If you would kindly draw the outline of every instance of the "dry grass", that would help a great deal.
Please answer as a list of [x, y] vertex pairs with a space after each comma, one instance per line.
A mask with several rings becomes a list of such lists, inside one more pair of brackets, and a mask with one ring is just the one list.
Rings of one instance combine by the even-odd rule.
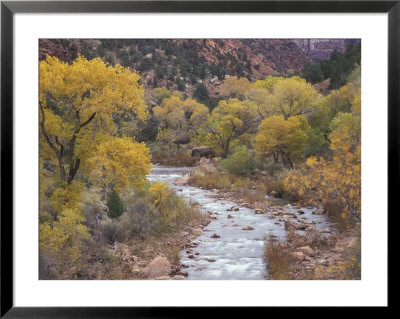
[[189, 182], [188, 180], [189, 185], [200, 187], [206, 189], [219, 189], [230, 190], [232, 186], [232, 182], [230, 176], [227, 174], [222, 174], [218, 172], [208, 173], [208, 174], [196, 171], [197, 172], [191, 172], [189, 176]]
[[282, 247], [279, 242], [275, 240], [271, 235], [266, 235], [264, 238], [264, 256], [263, 256], [266, 266], [269, 278], [275, 280], [285, 280], [289, 279], [288, 264], [288, 257], [285, 251]]
[[189, 175], [189, 185], [200, 187], [204, 189], [217, 189], [223, 192], [229, 192], [232, 200], [237, 202], [244, 201], [249, 204], [266, 212], [266, 210], [269, 204], [265, 197], [266, 193], [264, 185], [256, 182], [252, 181], [247, 177], [238, 176], [224, 172], [203, 173], [196, 170]]
[[175, 246], [171, 248], [169, 252], [169, 258], [172, 262], [173, 264], [178, 265], [180, 264], [180, 251], [181, 251], [180, 247], [176, 246]]

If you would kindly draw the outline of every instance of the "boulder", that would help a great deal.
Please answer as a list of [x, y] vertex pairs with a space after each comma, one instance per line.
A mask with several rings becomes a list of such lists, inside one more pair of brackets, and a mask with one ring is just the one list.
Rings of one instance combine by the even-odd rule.
[[187, 277], [188, 276], [188, 272], [186, 270], [182, 270], [182, 269], [178, 271], [177, 274], [178, 275]]
[[242, 227], [242, 230], [254, 230], [254, 228], [250, 226], [246, 226]]
[[264, 212], [260, 209], [256, 208], [255, 210], [255, 214], [263, 214]]
[[212, 238], [220, 238], [220, 235], [214, 233], [211, 237]]
[[170, 274], [171, 270], [171, 266], [167, 258], [159, 256], [160, 257], [157, 257], [146, 267], [145, 272], [148, 278], [154, 278], [163, 276], [167, 276]]
[[192, 229], [191, 230], [191, 234], [196, 237], [203, 235], [203, 230], [199, 228], [194, 228]]
[[306, 256], [303, 252], [299, 252], [297, 251], [292, 253], [291, 254], [291, 255], [295, 260], [300, 261], [306, 260]]
[[303, 253], [307, 256], [314, 256], [314, 251], [311, 247], [307, 246], [302, 246], [304, 247], [300, 247], [296, 249], [298, 251]]
[[192, 149], [191, 156], [194, 157], [198, 158], [200, 159], [201, 157], [212, 158], [216, 156], [215, 151], [210, 147], [205, 146], [201, 147], [196, 147]]
[[312, 213], [312, 214], [317, 215], [321, 215], [325, 213], [325, 210], [322, 208], [318, 208], [317, 210]]
[[296, 229], [296, 225], [293, 223], [287, 220], [284, 221], [284, 226], [285, 230], [294, 230]]
[[184, 176], [180, 178], [179, 178], [173, 183], [176, 185], [186, 185], [188, 183], [189, 179], [189, 175], [185, 175], [187, 176]]
[[200, 161], [199, 168], [201, 169], [205, 172], [208, 173], [212, 173], [217, 171], [217, 170], [216, 166], [212, 163], [205, 163], [204, 160], [202, 164]]
[[358, 241], [359, 240], [355, 237], [351, 237], [348, 242], [346, 246], [348, 247], [346, 248], [350, 248], [356, 245]]

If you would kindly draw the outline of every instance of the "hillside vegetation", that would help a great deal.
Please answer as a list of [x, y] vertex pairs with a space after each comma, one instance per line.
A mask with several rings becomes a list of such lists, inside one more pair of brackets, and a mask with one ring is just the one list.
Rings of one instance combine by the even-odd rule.
[[[321, 207], [332, 204], [341, 219], [346, 220], [352, 232], [357, 233], [361, 216], [361, 87], [360, 45], [351, 46], [343, 54], [334, 51], [329, 60], [308, 65], [309, 58], [302, 53], [292, 64], [274, 58], [274, 52], [295, 55], [302, 51], [285, 40], [270, 47], [272, 65], [252, 64], [244, 45], [251, 49], [253, 54], [269, 45], [267, 41], [257, 43], [242, 39], [234, 52], [222, 50], [226, 46], [236, 44], [209, 40], [99, 40], [80, 41], [58, 40], [64, 60], [48, 55], [40, 61], [39, 120], [40, 150], [40, 278], [47, 279], [97, 278], [102, 279], [120, 279], [119, 260], [115, 252], [119, 244], [162, 240], [163, 236], [179, 232], [188, 225], [204, 224], [206, 219], [198, 209], [187, 203], [164, 182], [149, 183], [147, 177], [154, 163], [193, 164], [189, 150], [196, 146], [211, 146], [221, 160], [218, 170], [208, 179], [206, 173], [197, 177], [198, 184], [207, 182], [207, 188], [234, 188], [250, 198], [254, 193], [246, 190], [254, 181], [263, 184], [264, 197], [272, 191], [303, 204]], [[329, 78], [332, 89], [326, 96], [322, 94], [311, 84]], [[209, 84], [219, 80], [218, 95], [210, 93]], [[271, 74], [261, 77], [259, 70], [268, 70]], [[172, 248], [169, 255], [177, 255]]]

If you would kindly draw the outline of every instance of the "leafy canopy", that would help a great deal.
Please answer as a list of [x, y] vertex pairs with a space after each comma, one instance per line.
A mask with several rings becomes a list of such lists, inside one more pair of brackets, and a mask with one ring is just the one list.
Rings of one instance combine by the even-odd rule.
[[[118, 135], [122, 134], [124, 120], [146, 119], [147, 110], [144, 100], [144, 89], [139, 83], [139, 75], [119, 65], [109, 66], [99, 58], [88, 60], [81, 55], [70, 65], [59, 60], [55, 57], [48, 57], [39, 64], [40, 74], [40, 88], [39, 92], [41, 156], [57, 164], [61, 181], [71, 185], [79, 168], [89, 176], [105, 167], [109, 178], [112, 174], [116, 185], [126, 186], [127, 173], [132, 173], [132, 170], [127, 168], [127, 159], [141, 164], [129, 177], [140, 182], [150, 170], [149, 157], [145, 148], [128, 139], [118, 139]], [[112, 146], [123, 146], [123, 155], [108, 157]]]

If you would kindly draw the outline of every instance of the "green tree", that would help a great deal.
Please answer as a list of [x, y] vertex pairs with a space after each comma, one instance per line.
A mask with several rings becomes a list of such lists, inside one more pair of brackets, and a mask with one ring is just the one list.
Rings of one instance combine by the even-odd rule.
[[108, 209], [107, 214], [109, 218], [117, 218], [123, 214], [124, 212], [124, 206], [120, 197], [113, 187], [110, 192], [107, 196], [107, 200], [106, 204]]
[[236, 175], [243, 176], [250, 175], [253, 170], [255, 166], [255, 162], [252, 157], [248, 149], [245, 145], [238, 145], [234, 150], [232, 154], [225, 159], [221, 161], [221, 166], [231, 173]]
[[199, 101], [203, 103], [207, 103], [209, 99], [209, 93], [207, 88], [204, 83], [200, 83], [196, 85], [196, 89], [194, 93], [194, 97], [198, 99]]

